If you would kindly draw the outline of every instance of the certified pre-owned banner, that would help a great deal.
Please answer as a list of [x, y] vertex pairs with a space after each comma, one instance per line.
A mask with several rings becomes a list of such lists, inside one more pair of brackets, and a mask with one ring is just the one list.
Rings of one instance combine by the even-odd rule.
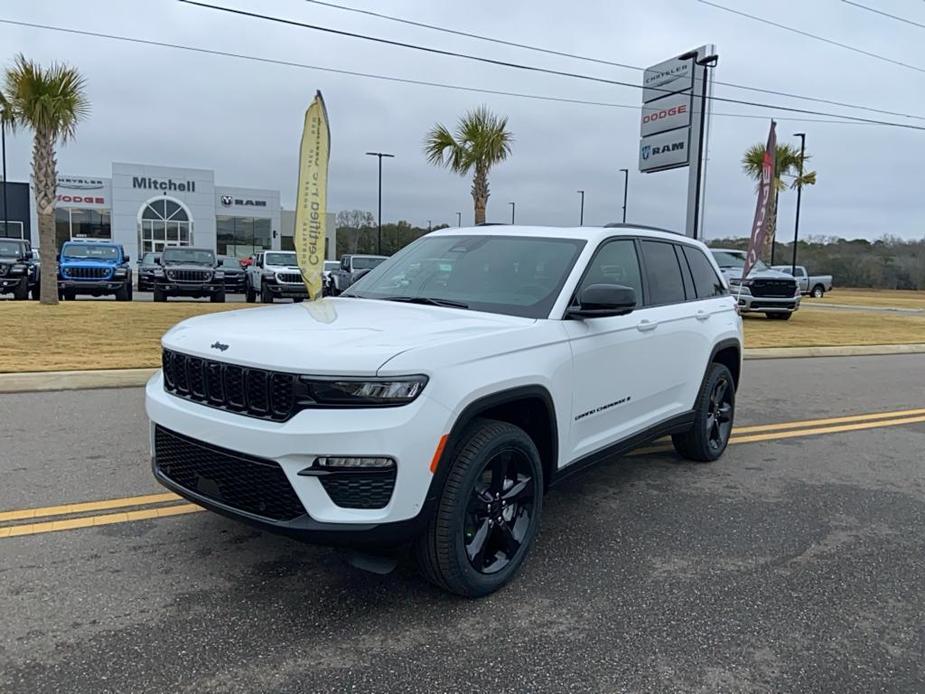
[[322, 276], [325, 253], [326, 223], [326, 194], [330, 141], [330, 134], [326, 110], [321, 92], [317, 91], [312, 103], [306, 112], [300, 150], [300, 159], [295, 220], [294, 241], [299, 267], [311, 301], [322, 296]]
[[743, 267], [742, 279], [745, 279], [757, 260], [765, 241], [771, 216], [772, 191], [775, 172], [776, 152], [776, 123], [772, 120], [763, 160], [761, 176], [759, 181], [756, 208], [750, 236], [746, 260]]

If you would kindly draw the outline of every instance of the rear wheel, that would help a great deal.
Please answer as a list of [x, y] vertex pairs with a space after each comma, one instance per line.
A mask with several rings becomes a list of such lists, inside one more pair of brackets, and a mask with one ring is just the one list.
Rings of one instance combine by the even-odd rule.
[[825, 293], [824, 287], [821, 285], [817, 285], [813, 287], [811, 294], [813, 298], [823, 298]]
[[495, 591], [511, 580], [525, 560], [540, 523], [543, 495], [542, 465], [536, 446], [523, 430], [509, 423], [479, 418], [468, 427], [454, 456], [441, 463], [451, 466], [435, 513], [416, 545], [418, 562], [426, 578], [445, 590], [468, 597], [479, 597]]
[[710, 462], [719, 458], [728, 444], [733, 425], [735, 404], [735, 384], [730, 370], [722, 364], [711, 363], [697, 399], [694, 410], [695, 416], [693, 426], [686, 432], [672, 435], [672, 441], [677, 452], [685, 458], [700, 462]]

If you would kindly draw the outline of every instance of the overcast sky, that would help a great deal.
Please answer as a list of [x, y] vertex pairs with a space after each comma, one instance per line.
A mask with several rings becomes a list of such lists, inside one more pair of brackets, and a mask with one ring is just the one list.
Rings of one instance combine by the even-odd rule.
[[[513, 70], [224, 14], [168, 0], [3, 0], [0, 18], [110, 33], [335, 68], [458, 85], [624, 104], [632, 109], [556, 103], [411, 85], [0, 24], [0, 61], [8, 65], [19, 50], [42, 63], [60, 59], [76, 66], [86, 77], [93, 114], [80, 125], [77, 139], [59, 150], [60, 172], [109, 177], [113, 161], [214, 169], [217, 183], [281, 190], [284, 208], [294, 204], [298, 149], [304, 112], [317, 88], [324, 92], [333, 131], [328, 208], [376, 210], [376, 166], [366, 150], [391, 151], [397, 158], [384, 162], [384, 218], [422, 225], [472, 220], [469, 181], [428, 165], [422, 154], [422, 139], [435, 121], [452, 125], [465, 110], [484, 103], [507, 117], [515, 138], [513, 157], [492, 171], [488, 220], [509, 221], [509, 201], [516, 201], [518, 224], [577, 225], [580, 188], [586, 191], [585, 223], [600, 224], [619, 219], [623, 184], [618, 168], [630, 167], [629, 221], [682, 229], [687, 169], [644, 175], [637, 172], [639, 90]], [[413, 1], [333, 0], [339, 3], [476, 33], [639, 66], [649, 65], [705, 43], [714, 43], [720, 55], [716, 79], [925, 116], [925, 75], [748, 20], [691, 0], [517, 0]], [[762, 118], [714, 117], [710, 144], [704, 226], [707, 237], [747, 235], [755, 204], [753, 183], [740, 172], [743, 149], [766, 138], [769, 117], [777, 118], [780, 140], [798, 143], [791, 133], [804, 130], [819, 184], [804, 192], [801, 228], [804, 234], [875, 238], [887, 233], [917, 239], [925, 234], [922, 162], [925, 132], [873, 126], [792, 121], [786, 112], [716, 103], [716, 112], [758, 115]], [[221, 4], [392, 39], [638, 83], [642, 73], [486, 43], [293, 0], [213, 0]], [[880, 17], [837, 0], [759, 2], [751, 0], [719, 0], [723, 4], [925, 68], [920, 47], [925, 30]], [[878, 118], [873, 114], [717, 86], [715, 95]], [[7, 143], [10, 180], [28, 179], [31, 137], [21, 130]], [[908, 0], [868, 0], [871, 5], [925, 23], [925, 3]], [[792, 233], [795, 192], [781, 195], [781, 237]]]

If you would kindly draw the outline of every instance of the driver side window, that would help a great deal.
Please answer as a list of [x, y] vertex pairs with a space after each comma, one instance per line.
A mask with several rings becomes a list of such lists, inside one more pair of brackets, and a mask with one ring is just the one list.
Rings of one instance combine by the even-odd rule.
[[591, 261], [587, 271], [578, 288], [578, 294], [587, 287], [596, 284], [607, 284], [627, 286], [635, 290], [637, 305], [643, 305], [643, 300], [641, 274], [635, 242], [631, 239], [618, 239], [604, 242]]

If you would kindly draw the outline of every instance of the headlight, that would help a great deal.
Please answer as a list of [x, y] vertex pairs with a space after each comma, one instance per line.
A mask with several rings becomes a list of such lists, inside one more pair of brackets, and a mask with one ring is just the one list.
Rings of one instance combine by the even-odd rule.
[[119, 278], [123, 278], [126, 276], [127, 272], [125, 268], [117, 268], [114, 273], [114, 277]]
[[20, 263], [11, 265], [9, 273], [12, 274], [23, 274], [25, 271], [27, 266]]
[[303, 381], [307, 386], [311, 397], [317, 404], [338, 407], [358, 407], [391, 406], [407, 404], [415, 400], [424, 388], [428, 380], [425, 375], [398, 378], [368, 379], [351, 380], [347, 379], [314, 379], [310, 377], [303, 377]]
[[158, 277], [163, 277], [164, 275], [164, 271], [162, 268], [158, 267], [154, 268], [152, 272], [153, 276]]
[[274, 272], [270, 271], [263, 271], [262, 275], [264, 279], [269, 279], [273, 280], [276, 276]]
[[224, 277], [224, 272], [222, 271], [215, 271], [214, 274], [214, 278], [217, 279], [223, 279]]

